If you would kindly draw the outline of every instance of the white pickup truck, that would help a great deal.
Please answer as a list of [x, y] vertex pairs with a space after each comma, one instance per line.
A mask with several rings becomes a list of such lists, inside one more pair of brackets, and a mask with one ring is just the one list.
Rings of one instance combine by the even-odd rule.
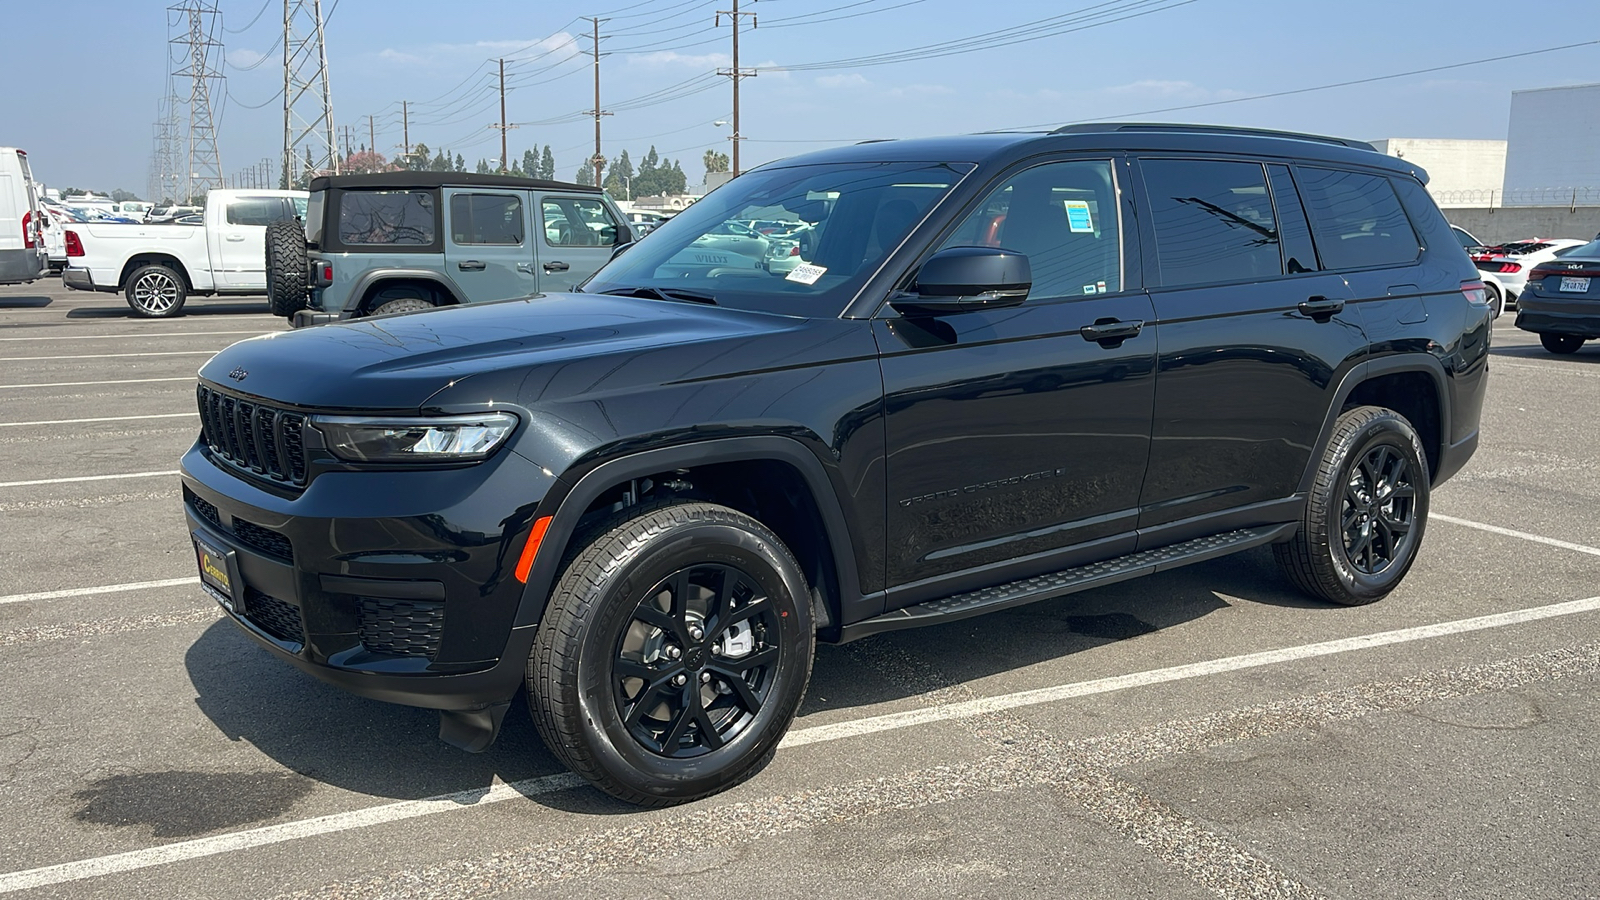
[[71, 224], [65, 230], [67, 265], [61, 276], [67, 289], [123, 293], [135, 316], [158, 318], [179, 316], [189, 296], [266, 294], [265, 245], [265, 227], [274, 222], [305, 218], [308, 194], [300, 191], [244, 190], [213, 190], [208, 194], [203, 225], [159, 224]]

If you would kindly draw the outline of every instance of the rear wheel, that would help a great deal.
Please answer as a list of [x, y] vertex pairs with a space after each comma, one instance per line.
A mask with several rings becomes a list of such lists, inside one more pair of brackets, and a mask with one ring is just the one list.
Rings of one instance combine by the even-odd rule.
[[1585, 342], [1585, 338], [1567, 335], [1539, 334], [1540, 341], [1545, 350], [1551, 353], [1561, 355], [1568, 355], [1577, 352]]
[[299, 222], [273, 222], [267, 226], [265, 236], [265, 260], [267, 279], [269, 309], [273, 315], [291, 317], [297, 311], [306, 307], [308, 302], [307, 287], [308, 263], [304, 233]]
[[1493, 284], [1485, 284], [1487, 297], [1492, 313], [1492, 317], [1496, 319], [1502, 315], [1504, 311], [1504, 298], [1501, 290]]
[[126, 281], [125, 296], [128, 304], [135, 316], [150, 318], [175, 317], [181, 315], [187, 294], [183, 278], [177, 272], [163, 265], [153, 264], [136, 269]]
[[1324, 452], [1299, 530], [1292, 540], [1274, 546], [1275, 556], [1289, 578], [1306, 593], [1340, 605], [1362, 605], [1380, 600], [1397, 587], [1414, 560], [1424, 532], [1429, 502], [1429, 480], [1423, 447], [1408, 420], [1392, 410], [1364, 405], [1342, 413]]
[[372, 310], [372, 315], [379, 316], [424, 310], [434, 308], [434, 304], [424, 298], [407, 296], [386, 300]]
[[634, 804], [664, 806], [708, 796], [746, 780], [769, 761], [798, 709], [811, 669], [814, 633], [806, 579], [783, 543], [760, 523], [730, 508], [704, 503], [676, 503], [638, 512], [600, 533], [571, 560], [558, 583], [540, 627], [527, 669], [530, 710], [547, 745], [563, 762], [606, 792]]

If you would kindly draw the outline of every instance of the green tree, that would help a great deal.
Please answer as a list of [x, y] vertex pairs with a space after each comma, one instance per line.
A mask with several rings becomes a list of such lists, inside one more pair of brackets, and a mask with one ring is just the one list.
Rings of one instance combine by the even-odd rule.
[[663, 169], [663, 194], [685, 194], [687, 189], [687, 178], [678, 161], [673, 161], [670, 169]]
[[730, 171], [730, 159], [728, 154], [717, 151], [713, 149], [705, 152], [703, 159], [706, 174], [724, 173]]
[[127, 201], [136, 201], [140, 199], [137, 195], [131, 192], [119, 188], [113, 190], [110, 195], [113, 202], [119, 203]]
[[400, 157], [398, 161], [404, 169], [415, 171], [424, 171], [430, 168], [431, 159], [430, 150], [425, 143], [419, 142], [413, 145], [409, 153]]
[[464, 158], [459, 152], [455, 155], [454, 171], [459, 172], [466, 172], [466, 166]]
[[475, 170], [477, 174], [490, 174], [493, 170], [488, 161], [480, 157]]
[[632, 188], [631, 183], [635, 173], [628, 153], [625, 148], [616, 159], [609, 165], [604, 187], [612, 196], [623, 196], [630, 200]]
[[522, 157], [520, 171], [528, 177], [533, 178], [539, 177], [539, 160], [536, 152], [537, 144], [534, 149], [526, 149]]
[[451, 170], [451, 165], [449, 159], [441, 149], [432, 159], [428, 167], [430, 171], [446, 172]]
[[551, 147], [547, 144], [543, 150], [540, 157], [540, 177], [546, 180], [554, 180], [556, 176], [556, 167]]

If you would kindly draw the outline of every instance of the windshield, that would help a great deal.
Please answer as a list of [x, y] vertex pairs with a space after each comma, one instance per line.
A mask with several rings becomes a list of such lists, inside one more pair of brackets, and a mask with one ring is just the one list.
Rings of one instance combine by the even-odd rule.
[[905, 236], [973, 167], [969, 165], [906, 162], [815, 165], [760, 169], [742, 175], [651, 231], [650, 236], [604, 267], [582, 289], [587, 292], [668, 292], [687, 291], [720, 305], [808, 316], [836, 316]]

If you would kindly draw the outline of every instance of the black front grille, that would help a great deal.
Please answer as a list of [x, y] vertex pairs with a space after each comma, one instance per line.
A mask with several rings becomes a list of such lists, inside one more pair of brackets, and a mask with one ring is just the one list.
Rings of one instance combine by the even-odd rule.
[[304, 630], [299, 609], [293, 605], [263, 593], [253, 588], [247, 588], [244, 613], [245, 617], [263, 631], [283, 641], [297, 643], [304, 643]]
[[250, 522], [235, 517], [233, 521], [233, 532], [240, 541], [268, 554], [286, 560], [293, 560], [292, 547], [289, 539], [280, 533], [265, 528]]
[[441, 640], [444, 617], [444, 604], [440, 602], [370, 598], [362, 597], [361, 601], [359, 634], [361, 642], [368, 651], [391, 655], [432, 659], [437, 656]]
[[305, 485], [307, 472], [301, 432], [306, 418], [301, 414], [225, 394], [203, 385], [198, 388], [197, 400], [202, 421], [203, 437], [213, 454], [236, 466], [273, 481], [298, 487]]

